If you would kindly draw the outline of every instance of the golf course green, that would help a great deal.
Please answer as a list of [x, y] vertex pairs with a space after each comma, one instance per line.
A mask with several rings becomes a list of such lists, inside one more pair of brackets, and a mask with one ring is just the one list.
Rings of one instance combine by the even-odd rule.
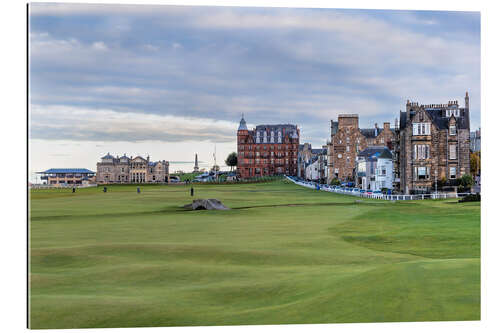
[[[139, 195], [135, 186], [123, 185], [108, 186], [108, 192], [103, 194], [102, 187], [79, 189], [73, 194], [70, 189], [30, 190], [30, 305], [30, 328], [68, 328], [324, 323], [418, 321], [480, 320], [480, 206], [479, 202], [457, 203], [458, 199], [393, 202], [358, 198], [304, 188], [283, 180], [266, 183], [222, 185], [196, 184], [194, 197], [189, 196], [190, 185], [143, 185]], [[182, 207], [194, 198], [216, 198], [232, 209], [224, 211], [186, 211]]]

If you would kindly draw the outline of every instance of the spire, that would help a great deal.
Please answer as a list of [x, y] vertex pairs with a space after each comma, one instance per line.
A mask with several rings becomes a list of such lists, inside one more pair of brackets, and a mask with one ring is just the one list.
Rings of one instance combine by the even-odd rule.
[[195, 159], [194, 172], [198, 172], [199, 170], [198, 164], [198, 160], [197, 153], [195, 155]]
[[465, 108], [468, 109], [469, 109], [469, 96], [467, 91], [466, 90], [465, 99]]
[[244, 120], [244, 116], [242, 113], [242, 119], [241, 117], [240, 124], [238, 130], [238, 131], [243, 130], [248, 130], [246, 125], [246, 121]]

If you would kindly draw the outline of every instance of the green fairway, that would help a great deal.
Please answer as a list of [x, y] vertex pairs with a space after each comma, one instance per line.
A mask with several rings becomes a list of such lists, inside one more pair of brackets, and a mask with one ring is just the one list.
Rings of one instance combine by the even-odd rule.
[[361, 203], [355, 202], [358, 198], [308, 189], [283, 181], [269, 183], [221, 185], [195, 185], [195, 198], [216, 198], [232, 209], [225, 211], [185, 211], [181, 207], [193, 199], [189, 194], [190, 186], [180, 185], [160, 186], [141, 186], [141, 194], [136, 193], [136, 186], [108, 186], [108, 194], [100, 188], [79, 189], [73, 194], [70, 189], [32, 190], [30, 215], [31, 268], [30, 323], [31, 328], [66, 328], [262, 324], [404, 321], [480, 320], [480, 203], [458, 203], [454, 200], [399, 202], [363, 199]]

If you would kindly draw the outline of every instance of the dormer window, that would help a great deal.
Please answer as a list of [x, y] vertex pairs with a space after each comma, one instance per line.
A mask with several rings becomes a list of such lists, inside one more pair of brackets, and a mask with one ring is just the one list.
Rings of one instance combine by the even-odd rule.
[[455, 136], [456, 134], [456, 126], [454, 125], [450, 125], [449, 132], [451, 136]]
[[460, 113], [459, 115], [459, 110], [457, 109], [447, 109], [446, 112], [446, 117], [448, 117], [448, 118], [452, 116], [452, 115], [456, 117], [459, 117]]
[[430, 135], [430, 123], [414, 123], [413, 126], [413, 135]]

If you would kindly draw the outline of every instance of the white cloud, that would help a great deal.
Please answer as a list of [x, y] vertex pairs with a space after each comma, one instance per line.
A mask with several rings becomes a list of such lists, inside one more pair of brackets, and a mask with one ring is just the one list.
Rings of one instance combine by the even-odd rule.
[[172, 42], [172, 47], [174, 50], [181, 49], [182, 47], [182, 45], [176, 42], [174, 42], [173, 44]]
[[108, 50], [108, 49], [107, 45], [103, 42], [101, 41], [97, 41], [99, 42], [95, 42], [92, 44], [92, 48], [93, 48], [97, 50], [102, 51]]
[[39, 105], [31, 105], [31, 133], [33, 138], [48, 139], [63, 139], [91, 141], [127, 141], [131, 142], [152, 141], [174, 142], [185, 141], [195, 141], [232, 142], [235, 138], [238, 123], [212, 119], [163, 115], [147, 114], [139, 112], [119, 112], [109, 109], [94, 109], [60, 105], [45, 106]]
[[149, 44], [147, 44], [143, 46], [144, 49], [150, 51], [157, 51], [160, 49], [158, 48], [160, 47]]

